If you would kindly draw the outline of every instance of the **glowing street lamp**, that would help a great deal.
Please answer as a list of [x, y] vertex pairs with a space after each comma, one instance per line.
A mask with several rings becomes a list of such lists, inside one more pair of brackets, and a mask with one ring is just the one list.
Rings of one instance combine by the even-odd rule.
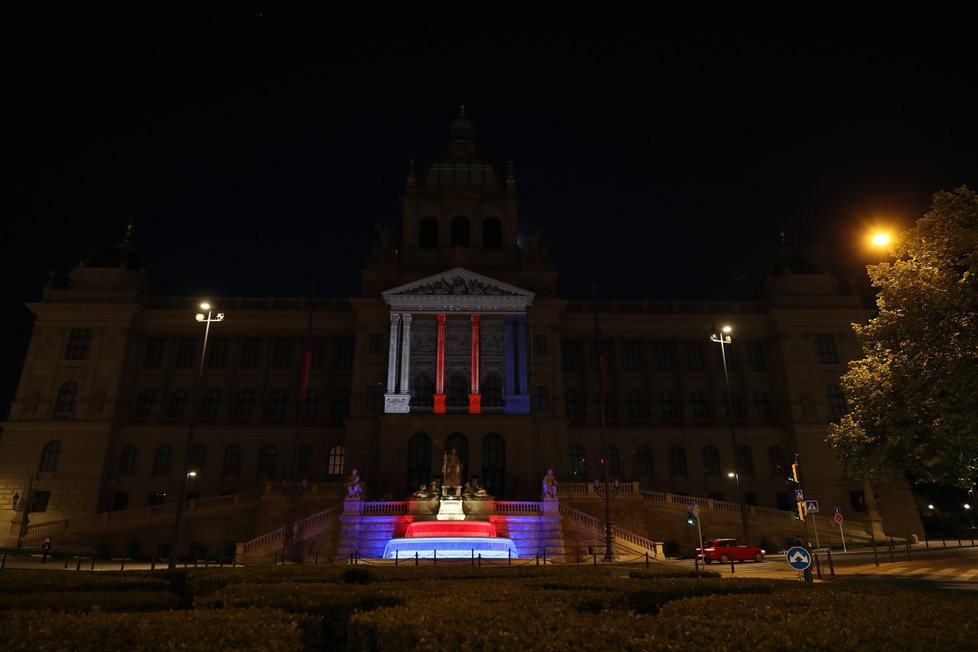
[[180, 487], [169, 557], [168, 568], [175, 568], [177, 552], [183, 523], [185, 504], [187, 500], [189, 480], [196, 476], [196, 472], [190, 468], [191, 454], [194, 441], [197, 403], [205, 365], [207, 343], [211, 324], [223, 321], [224, 313], [213, 314], [211, 304], [204, 302], [199, 305], [200, 311], [206, 311], [206, 315], [202, 312], [196, 314], [195, 321], [205, 324], [205, 328], [198, 375], [194, 385], [189, 406], [190, 410], [188, 432], [184, 456], [184, 475]]
[[737, 443], [733, 417], [733, 398], [730, 390], [728, 368], [725, 347], [731, 343], [732, 326], [724, 325], [721, 329], [720, 334], [711, 334], [710, 338], [712, 342], [720, 344], [723, 372], [728, 404], [727, 409], [735, 471], [732, 473], [737, 480], [737, 491], [741, 514], [743, 542], [749, 545], [749, 530], [746, 507], [739, 480], [739, 476], [741, 472], [737, 451]]

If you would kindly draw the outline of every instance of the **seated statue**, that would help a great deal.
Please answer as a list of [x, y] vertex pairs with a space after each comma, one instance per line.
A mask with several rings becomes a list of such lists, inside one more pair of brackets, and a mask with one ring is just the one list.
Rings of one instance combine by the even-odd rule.
[[361, 497], [362, 488], [359, 475], [357, 470], [353, 469], [346, 483], [346, 490], [347, 492], [346, 499], [351, 500], [359, 500]]
[[548, 470], [542, 481], [542, 499], [546, 501], [551, 500], [557, 500], [557, 482], [552, 469], [548, 469]]

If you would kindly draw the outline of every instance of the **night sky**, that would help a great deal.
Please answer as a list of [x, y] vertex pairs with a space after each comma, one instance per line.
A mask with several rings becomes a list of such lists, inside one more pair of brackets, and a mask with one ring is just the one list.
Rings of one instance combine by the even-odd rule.
[[31, 330], [25, 302], [38, 300], [50, 269], [62, 275], [87, 256], [121, 240], [131, 220], [137, 249], [153, 264], [167, 291], [188, 296], [306, 295], [314, 282], [321, 296], [354, 296], [378, 226], [400, 227], [400, 195], [411, 158], [422, 165], [446, 150], [451, 122], [464, 102], [480, 151], [490, 160], [514, 162], [524, 229], [538, 228], [559, 272], [558, 293], [563, 298], [589, 297], [595, 285], [601, 298], [746, 298], [784, 234], [788, 245], [866, 290], [864, 232], [875, 222], [907, 227], [928, 208], [932, 193], [966, 184], [978, 190], [975, 19], [953, 7], [908, 8], [894, 2], [872, 11], [837, 3], [811, 5], [811, 14], [649, 9], [649, 15], [566, 16], [534, 26], [514, 7], [487, 17], [450, 13], [401, 17], [287, 13], [251, 2], [138, 16], [86, 5], [74, 14], [10, 12], [0, 22], [5, 118], [1, 125], [6, 164], [2, 240], [4, 338], [0, 350], [0, 416], [6, 414]]

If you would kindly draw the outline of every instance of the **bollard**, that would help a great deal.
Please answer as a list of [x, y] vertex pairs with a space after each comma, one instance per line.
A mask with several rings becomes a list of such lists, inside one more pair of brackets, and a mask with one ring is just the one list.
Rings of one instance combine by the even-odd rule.
[[546, 548], [544, 545], [543, 552], [543, 562], [544, 566], [546, 566], [547, 560], [547, 553]]
[[649, 555], [647, 550], [645, 553], [645, 566], [647, 570], [649, 567]]
[[507, 550], [508, 565], [511, 566], [512, 564], [512, 551], [511, 549]]
[[155, 570], [156, 565], [157, 563], [158, 557], [157, 553], [154, 552], [153, 556], [151, 560], [151, 570]]
[[0, 571], [3, 571], [5, 567], [6, 555], [6, 551], [4, 550], [0, 550]]
[[[395, 550], [395, 568], [398, 564], [399, 560], [399, 550]], [[317, 554], [318, 556], [318, 551]]]
[[481, 552], [478, 557], [478, 567], [481, 568], [482, 557]]
[[595, 552], [593, 555], [593, 565], [596, 566], [597, 566], [597, 556]]
[[76, 558], [76, 571], [80, 570], [81, 562], [81, 556], [79, 553]]
[[120, 563], [120, 571], [124, 571], [125, 567], [125, 558], [123, 558]]
[[64, 566], [64, 570], [67, 570], [68, 568], [68, 563], [69, 563], [67, 558], [66, 558]]
[[[730, 563], [731, 569], [731, 573], [735, 573], [735, 563], [733, 558], [731, 555]], [[705, 563], [705, 557], [704, 559], [704, 565]]]
[[815, 558], [816, 573], [818, 577], [821, 581], [823, 578], [820, 557], [818, 553], [818, 549], [816, 549], [814, 558]]
[[894, 544], [892, 534], [889, 539], [889, 551], [891, 563], [895, 562], [894, 555]]
[[538, 552], [535, 556], [535, 565], [539, 567], [539, 563], [540, 557]]
[[911, 558], [911, 551], [912, 547], [909, 538], [906, 543], [906, 548], [907, 558], [908, 562]]
[[828, 561], [830, 573], [831, 577], [835, 575], [834, 570], [834, 566], [832, 556], [831, 547], [828, 547], [827, 550]]
[[419, 564], [419, 557], [418, 552], [416, 552], [415, 557], [415, 565], [418, 566]]
[[877, 553], [877, 545], [875, 539], [872, 540], [872, 545], [873, 549], [874, 559], [876, 567], [879, 567], [879, 561]]

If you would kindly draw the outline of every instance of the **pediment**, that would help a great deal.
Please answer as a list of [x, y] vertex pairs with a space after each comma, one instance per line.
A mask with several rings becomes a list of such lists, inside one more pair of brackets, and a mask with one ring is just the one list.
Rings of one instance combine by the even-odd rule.
[[456, 268], [390, 289], [382, 293], [385, 301], [393, 310], [411, 312], [524, 312], [535, 296], [532, 292], [462, 268]]

